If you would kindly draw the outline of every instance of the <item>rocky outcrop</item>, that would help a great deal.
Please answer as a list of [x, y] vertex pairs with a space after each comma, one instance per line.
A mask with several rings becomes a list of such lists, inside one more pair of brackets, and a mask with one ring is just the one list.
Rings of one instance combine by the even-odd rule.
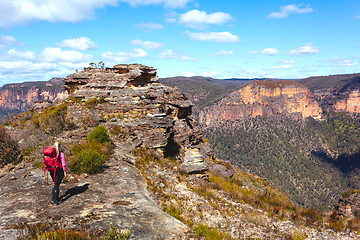
[[360, 191], [358, 190], [354, 190], [352, 191], [343, 193], [343, 196], [340, 197], [338, 203], [335, 207], [336, 210], [339, 215], [346, 217], [352, 217], [358, 219], [360, 218]]
[[304, 118], [308, 117], [321, 118], [322, 110], [314, 99], [310, 91], [303, 85], [293, 81], [262, 81], [258, 80], [252, 82], [228, 95], [216, 104], [206, 109], [199, 114], [201, 124], [207, 126], [211, 126], [219, 122], [223, 122], [228, 120], [232, 121], [261, 116], [273, 117], [280, 116], [284, 116], [294, 118]]
[[[88, 110], [88, 114], [98, 121], [103, 120], [105, 126], [111, 129], [122, 128], [121, 132], [114, 137], [114, 142], [118, 147], [117, 154], [132, 162], [131, 151], [140, 146], [144, 146], [161, 151], [166, 156], [177, 156], [181, 153], [185, 156], [182, 160], [187, 167], [182, 169], [187, 173], [202, 172], [208, 169], [203, 157], [198, 150], [198, 155], [194, 156], [188, 153], [196, 150], [202, 142], [202, 134], [190, 117], [192, 104], [179, 90], [160, 84], [154, 68], [149, 67], [138, 64], [130, 65], [117, 65], [112, 68], [101, 69], [95, 68], [86, 68], [65, 78], [65, 87], [70, 95], [85, 102], [97, 99], [101, 103]], [[69, 117], [80, 124], [84, 116], [80, 105], [73, 105]]]

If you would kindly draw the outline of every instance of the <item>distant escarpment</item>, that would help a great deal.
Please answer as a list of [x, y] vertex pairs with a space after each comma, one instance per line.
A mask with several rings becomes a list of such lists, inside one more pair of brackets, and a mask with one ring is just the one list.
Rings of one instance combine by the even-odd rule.
[[329, 76], [313, 77], [308, 78], [299, 80], [298, 82], [303, 84], [308, 87], [313, 94], [315, 99], [319, 104], [322, 109], [327, 112], [341, 112], [356, 113], [360, 113], [360, 73], [355, 74], [333, 75]]
[[256, 80], [231, 93], [226, 97], [217, 103], [201, 111], [199, 115], [199, 120], [202, 125], [207, 126], [212, 126], [228, 120], [233, 121], [262, 116], [271, 118], [282, 117], [289, 117], [294, 119], [307, 118], [305, 117], [321, 118], [322, 109], [314, 99], [309, 89], [302, 84], [292, 81], [264, 81]]
[[24, 112], [29, 110], [31, 106], [33, 106], [35, 102], [42, 101], [53, 101], [60, 100], [64, 99], [67, 95], [64, 89], [64, 80], [61, 78], [54, 78], [50, 80], [42, 82], [41, 81], [35, 82], [30, 82], [11, 84], [7, 84], [0, 88], [0, 118], [8, 114]]

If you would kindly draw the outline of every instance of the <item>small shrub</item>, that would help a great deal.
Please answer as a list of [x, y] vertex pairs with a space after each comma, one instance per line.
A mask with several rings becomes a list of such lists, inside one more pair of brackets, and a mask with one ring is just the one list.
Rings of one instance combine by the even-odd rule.
[[47, 108], [41, 113], [33, 115], [32, 119], [32, 123], [36, 128], [40, 128], [44, 131], [45, 131], [51, 135], [56, 135], [60, 133], [64, 130], [72, 128], [73, 124], [68, 121], [66, 115], [67, 117], [67, 105], [68, 104], [64, 103], [57, 106], [55, 106]]
[[219, 230], [210, 228], [209, 226], [200, 223], [195, 229], [197, 239], [198, 238], [205, 238], [209, 240], [214, 240], [227, 239], [231, 239], [231, 237], [226, 234], [221, 233]]
[[132, 232], [124, 232], [114, 225], [113, 222], [110, 222], [109, 227], [110, 225], [110, 230], [107, 231], [108, 234], [109, 235], [105, 237], [105, 240], [126, 240], [130, 238], [132, 234]]
[[4, 167], [6, 165], [10, 163], [16, 164], [20, 162], [21, 158], [21, 153], [19, 149], [18, 143], [16, 141], [12, 140], [4, 127], [1, 127], [0, 130], [0, 167]]
[[87, 140], [90, 142], [97, 142], [101, 144], [103, 144], [110, 141], [109, 135], [107, 133], [107, 129], [105, 127], [101, 126], [97, 126], [87, 137]]
[[308, 238], [306, 237], [308, 237], [306, 233], [301, 231], [294, 231], [294, 232], [291, 237], [292, 240], [304, 240]]
[[92, 174], [100, 172], [101, 170], [102, 165], [105, 161], [104, 157], [100, 153], [95, 150], [89, 149], [84, 149], [77, 155], [77, 159], [76, 168], [77, 168], [79, 173], [85, 173]]
[[107, 133], [107, 129], [102, 126], [97, 126], [87, 137], [87, 142], [80, 145], [77, 144], [73, 145], [72, 150], [73, 156], [70, 156], [68, 165], [70, 170], [78, 174], [83, 173], [93, 174], [101, 171], [102, 165], [110, 156], [112, 152], [113, 146]]

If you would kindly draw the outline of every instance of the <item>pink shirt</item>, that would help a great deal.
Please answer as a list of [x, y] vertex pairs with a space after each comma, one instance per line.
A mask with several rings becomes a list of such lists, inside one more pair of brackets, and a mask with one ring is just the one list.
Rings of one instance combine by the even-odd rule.
[[60, 152], [60, 158], [62, 166], [63, 171], [66, 172], [67, 168], [66, 170], [66, 162], [64, 153]]

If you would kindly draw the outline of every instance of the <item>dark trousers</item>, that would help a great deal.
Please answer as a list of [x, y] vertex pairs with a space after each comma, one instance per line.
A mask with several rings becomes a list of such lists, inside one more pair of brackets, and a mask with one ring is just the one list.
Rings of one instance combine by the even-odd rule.
[[59, 187], [64, 176], [64, 172], [62, 168], [56, 168], [55, 180], [54, 177], [54, 171], [49, 171], [52, 179], [55, 184], [52, 191], [52, 201], [53, 203], [57, 203], [59, 200]]

